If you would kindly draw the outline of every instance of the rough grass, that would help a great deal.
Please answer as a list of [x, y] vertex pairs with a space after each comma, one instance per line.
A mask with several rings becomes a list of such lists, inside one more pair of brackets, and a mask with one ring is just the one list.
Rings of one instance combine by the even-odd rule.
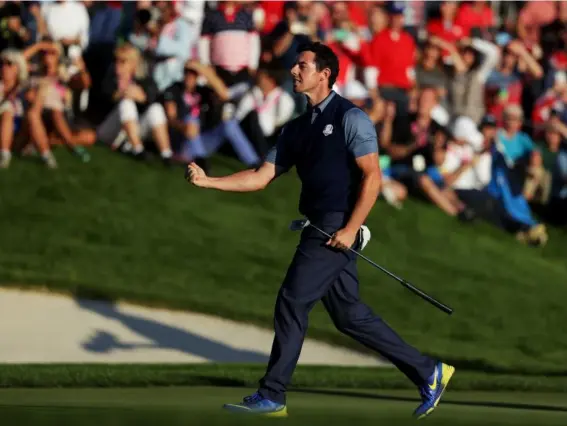
[[[84, 165], [63, 151], [57, 151], [61, 169], [50, 172], [32, 160], [15, 159], [10, 170], [0, 172], [0, 282], [9, 285], [44, 286], [82, 295], [123, 299], [210, 313], [271, 327], [274, 299], [299, 236], [286, 230], [290, 220], [297, 217], [298, 184], [294, 171], [261, 193], [233, 194], [196, 189], [184, 182], [182, 169], [165, 169], [159, 164], [141, 165], [100, 148], [94, 148], [92, 163]], [[550, 244], [543, 250], [521, 246], [510, 236], [482, 224], [465, 225], [445, 216], [433, 207], [412, 200], [399, 212], [379, 201], [368, 220], [374, 237], [365, 251], [366, 255], [454, 308], [451, 318], [405, 290], [389, 277], [360, 261], [361, 297], [411, 344], [432, 355], [440, 356], [463, 369], [524, 374], [566, 374], [567, 345], [565, 301], [567, 297], [566, 237], [564, 231], [551, 230]], [[358, 344], [338, 333], [320, 305], [311, 314], [309, 335], [358, 348]], [[213, 174], [220, 175], [240, 169], [232, 160], [216, 159]]]

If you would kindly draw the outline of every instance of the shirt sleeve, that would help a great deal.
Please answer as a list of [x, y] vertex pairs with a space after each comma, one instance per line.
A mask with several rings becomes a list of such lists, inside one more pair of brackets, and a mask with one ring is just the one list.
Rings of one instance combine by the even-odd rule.
[[286, 172], [293, 167], [294, 163], [293, 158], [291, 143], [292, 138], [290, 134], [290, 130], [287, 126], [282, 129], [275, 145], [267, 153], [265, 161], [276, 165], [276, 167], [280, 169], [280, 173]]
[[524, 152], [525, 153], [529, 153], [533, 151], [539, 151], [532, 140], [531, 137], [524, 133], [522, 135], [522, 144]]
[[236, 109], [235, 117], [238, 121], [242, 121], [250, 112], [254, 110], [255, 102], [253, 94], [249, 91], [240, 101]]
[[374, 125], [366, 113], [357, 108], [353, 108], [344, 115], [343, 122], [344, 131], [348, 150], [353, 154], [355, 158], [363, 156], [372, 153], [378, 153], [378, 144], [376, 131]]

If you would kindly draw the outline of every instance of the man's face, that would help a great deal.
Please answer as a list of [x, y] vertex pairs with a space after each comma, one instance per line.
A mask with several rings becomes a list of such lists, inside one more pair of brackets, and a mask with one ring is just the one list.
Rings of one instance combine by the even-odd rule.
[[429, 115], [431, 111], [437, 103], [437, 99], [435, 91], [432, 89], [424, 89], [419, 97], [418, 108], [419, 113], [426, 115]]
[[487, 149], [489, 149], [492, 144], [492, 142], [495, 138], [497, 133], [497, 129], [495, 126], [491, 125], [487, 125], [482, 128], [481, 133], [483, 134], [485, 147]]
[[441, 14], [444, 19], [454, 19], [452, 18], [456, 15], [457, 9], [458, 7], [457, 2], [453, 1], [443, 1], [440, 6], [440, 10]]
[[387, 27], [389, 22], [389, 18], [382, 8], [378, 7], [373, 7], [370, 12], [369, 21], [369, 26], [373, 32], [378, 32], [382, 30]]
[[561, 135], [557, 130], [553, 129], [547, 129], [545, 135], [545, 137], [547, 145], [550, 150], [554, 151], [558, 150], [561, 144]]
[[401, 13], [395, 13], [390, 15], [390, 24], [391, 28], [395, 30], [399, 30], [403, 29], [404, 25], [404, 15]]
[[17, 66], [13, 63], [7, 59], [3, 59], [0, 61], [1, 67], [1, 75], [2, 81], [13, 80], [16, 78], [17, 72]]
[[345, 2], [340, 1], [340, 2], [333, 3], [331, 10], [331, 14], [334, 27], [339, 28], [344, 22], [348, 22], [349, 18], [347, 6]]
[[54, 67], [58, 65], [59, 63], [59, 52], [54, 49], [44, 50], [42, 57], [43, 62], [44, 66], [50, 67]]
[[196, 88], [198, 75], [195, 71], [189, 68], [184, 68], [184, 84], [185, 90], [191, 92]]
[[135, 64], [133, 60], [125, 54], [121, 53], [116, 56], [115, 61], [115, 71], [118, 78], [131, 78], [135, 71]]
[[511, 133], [515, 133], [520, 131], [522, 127], [523, 123], [523, 119], [520, 115], [516, 114], [510, 114], [505, 117], [504, 124], [505, 129]]
[[326, 68], [318, 72], [315, 61], [315, 53], [310, 51], [305, 51], [300, 54], [291, 70], [291, 74], [293, 78], [293, 89], [295, 93], [308, 93], [316, 88], [321, 84], [327, 84], [327, 80], [330, 73], [330, 70]]
[[509, 68], [513, 68], [516, 66], [517, 62], [517, 56], [512, 52], [507, 49], [504, 49], [502, 57], [502, 62], [504, 67]]

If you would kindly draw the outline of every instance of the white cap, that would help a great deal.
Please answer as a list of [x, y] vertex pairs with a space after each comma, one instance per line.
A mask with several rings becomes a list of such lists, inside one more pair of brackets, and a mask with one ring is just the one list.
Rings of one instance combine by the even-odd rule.
[[476, 123], [469, 117], [463, 116], [459, 116], [455, 121], [453, 127], [453, 135], [455, 139], [462, 141], [471, 145], [474, 149], [478, 151], [482, 149], [484, 138], [482, 134], [478, 129]]
[[554, 74], [554, 84], [559, 85], [563, 85], [567, 84], [567, 75], [565, 71], [556, 71]]
[[446, 109], [440, 105], [437, 105], [431, 109], [430, 115], [431, 119], [441, 126], [445, 127], [449, 124], [450, 118], [450, 116]]
[[348, 99], [359, 100], [368, 98], [369, 94], [367, 89], [362, 83], [357, 80], [353, 80], [346, 83], [343, 89], [343, 96]]

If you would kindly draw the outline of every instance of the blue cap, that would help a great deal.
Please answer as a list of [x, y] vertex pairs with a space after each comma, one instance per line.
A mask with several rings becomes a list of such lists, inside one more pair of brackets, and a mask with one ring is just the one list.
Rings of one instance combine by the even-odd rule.
[[400, 1], [392, 1], [388, 3], [387, 9], [390, 14], [403, 14], [405, 9], [404, 2]]

